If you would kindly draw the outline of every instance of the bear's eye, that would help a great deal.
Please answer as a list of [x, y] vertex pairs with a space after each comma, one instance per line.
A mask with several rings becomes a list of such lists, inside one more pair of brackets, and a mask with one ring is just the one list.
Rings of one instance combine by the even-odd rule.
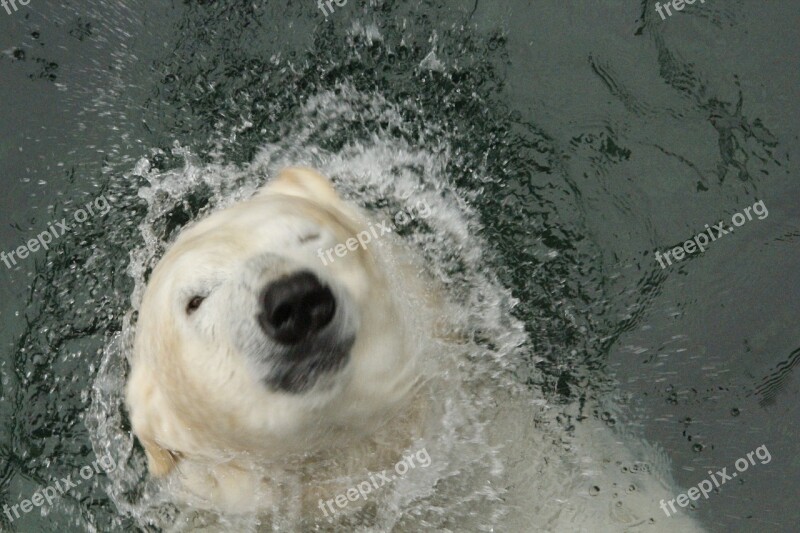
[[199, 296], [193, 296], [186, 306], [186, 311], [187, 315], [190, 315], [196, 311], [201, 305], [205, 299], [205, 297]]
[[305, 244], [305, 243], [313, 240], [317, 240], [320, 238], [320, 234], [316, 232], [306, 234], [300, 237], [299, 238], [299, 243], [301, 244]]

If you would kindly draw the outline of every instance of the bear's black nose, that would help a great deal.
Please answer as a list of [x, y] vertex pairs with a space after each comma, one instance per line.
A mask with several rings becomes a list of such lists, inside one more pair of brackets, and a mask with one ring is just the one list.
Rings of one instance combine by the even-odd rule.
[[297, 344], [325, 327], [333, 318], [336, 307], [335, 299], [330, 289], [323, 285], [312, 272], [303, 271], [279, 279], [269, 284], [260, 294], [260, 307], [262, 311], [257, 318], [263, 331], [279, 343], [289, 345]]

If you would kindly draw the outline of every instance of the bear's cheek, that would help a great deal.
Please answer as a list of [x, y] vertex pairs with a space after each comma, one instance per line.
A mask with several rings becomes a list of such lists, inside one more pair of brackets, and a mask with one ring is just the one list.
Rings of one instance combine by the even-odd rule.
[[332, 270], [332, 278], [346, 290], [346, 296], [361, 308], [367, 305], [370, 299], [371, 291], [375, 284], [368, 274], [359, 262], [353, 261], [346, 264], [336, 265]]

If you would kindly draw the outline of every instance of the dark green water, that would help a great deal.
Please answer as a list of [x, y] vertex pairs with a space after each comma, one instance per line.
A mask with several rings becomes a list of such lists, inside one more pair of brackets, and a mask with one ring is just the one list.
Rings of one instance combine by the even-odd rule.
[[[3, 184], [0, 251], [13, 250], [101, 194], [113, 204], [107, 215], [90, 219], [11, 269], [0, 263], [0, 505], [15, 503], [96, 459], [102, 394], [92, 392], [105, 348], [122, 329], [134, 289], [130, 252], [144, 246], [140, 226], [149, 209], [139, 192], [148, 183], [135, 163], [145, 156], [155, 173], [184, 168], [186, 148], [198, 165], [245, 165], [267, 144], [278, 159], [328, 157], [376, 142], [443, 160], [442, 184], [456, 191], [475, 218], [469, 226], [485, 243], [481, 262], [519, 301], [512, 314], [525, 325], [532, 349], [513, 363], [517, 375], [569, 414], [580, 414], [584, 399], [609, 392], [618, 400], [607, 423], [633, 427], [669, 452], [678, 482], [687, 488], [764, 443], [773, 456], [700, 504], [694, 513], [709, 531], [794, 531], [800, 519], [797, 503], [800, 456], [797, 441], [800, 341], [796, 325], [800, 302], [800, 186], [798, 180], [799, 5], [789, 0], [760, 2], [707, 0], [661, 21], [650, 1], [444, 2], [402, 3], [349, 1], [325, 20], [313, 2], [222, 2], [87, 1], [75, 8], [43, 0], [34, 0], [10, 15], [0, 8], [0, 179]], [[69, 493], [43, 517], [39, 508], [12, 523], [0, 513], [1, 530], [36, 531], [133, 530], [140, 526], [118, 494], [100, 474]], [[654, 257], [760, 201], [768, 208], [768, 217], [751, 220], [686, 259], [662, 269]], [[189, 186], [175, 206], [147, 220], [156, 237], [164, 240], [217, 202], [213, 191]], [[425, 179], [421, 158], [403, 167]], [[309, 104], [325, 93], [326, 105]]]

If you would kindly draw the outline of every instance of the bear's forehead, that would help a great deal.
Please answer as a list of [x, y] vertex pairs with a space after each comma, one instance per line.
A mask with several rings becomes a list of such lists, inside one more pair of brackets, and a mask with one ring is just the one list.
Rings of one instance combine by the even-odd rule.
[[244, 202], [215, 213], [189, 227], [184, 229], [178, 239], [177, 244], [200, 237], [206, 239], [214, 237], [223, 238], [239, 238], [258, 235], [278, 239], [284, 236], [289, 238], [313, 228], [323, 228], [335, 233], [342, 231], [351, 232], [354, 228], [354, 221], [335, 209], [326, 208], [298, 198], [282, 197], [284, 201], [274, 199]]

